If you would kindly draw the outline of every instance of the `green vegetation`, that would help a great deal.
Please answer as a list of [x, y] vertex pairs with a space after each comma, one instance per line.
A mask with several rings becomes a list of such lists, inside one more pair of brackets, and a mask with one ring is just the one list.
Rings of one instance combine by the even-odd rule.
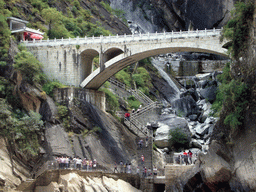
[[216, 99], [212, 106], [213, 113], [217, 116], [224, 115], [224, 124], [229, 126], [234, 130], [235, 130], [242, 124], [244, 117], [244, 113], [246, 108], [248, 104], [249, 94], [249, 90], [246, 84], [239, 79], [232, 79], [230, 69], [230, 63], [227, 63], [223, 70], [223, 74], [219, 75], [218, 78], [221, 83], [217, 92]]
[[8, 26], [6, 18], [8, 16], [10, 16], [11, 12], [10, 14], [9, 10], [5, 9], [5, 2], [2, 0], [0, 0], [0, 66], [4, 66], [7, 64], [6, 62], [8, 58], [8, 52], [10, 40], [10, 37], [11, 33]]
[[119, 106], [118, 98], [108, 89], [106, 88], [101, 88], [101, 91], [105, 92], [106, 99], [107, 105], [106, 103], [108, 112], [110, 112], [112, 115], [115, 114], [115, 113]]
[[8, 139], [10, 145], [12, 146], [13, 150], [16, 149], [20, 151], [28, 157], [33, 157], [37, 155], [39, 151], [39, 135], [42, 134], [43, 121], [41, 121], [41, 117], [38, 113], [31, 111], [27, 114], [18, 110], [14, 111], [11, 106], [7, 103], [5, 99], [1, 98], [0, 99], [0, 135]]
[[58, 111], [58, 116], [60, 117], [58, 117], [62, 122], [63, 126], [64, 126], [66, 131], [68, 131], [70, 127], [70, 117], [68, 113], [69, 111], [67, 107], [63, 105], [58, 105], [57, 109]]
[[53, 97], [53, 90], [56, 88], [62, 88], [67, 87], [58, 81], [56, 80], [51, 81], [49, 80], [48, 80], [44, 83], [43, 88], [43, 89], [46, 93], [48, 95], [51, 97]]
[[141, 102], [140, 102], [132, 95], [128, 97], [128, 104], [131, 109], [135, 109], [139, 108], [139, 107], [141, 104]]
[[251, 1], [247, 3], [242, 2], [238, 2], [235, 4], [235, 8], [232, 12], [232, 18], [227, 24], [224, 28], [223, 35], [226, 38], [232, 41], [232, 43], [230, 49], [231, 54], [237, 61], [243, 52], [245, 52], [248, 46], [249, 35], [250, 31], [250, 27], [253, 20], [254, 7], [254, 3], [255, 2]]
[[188, 138], [186, 134], [182, 132], [180, 128], [176, 128], [172, 130], [170, 130], [170, 140], [169, 138], [170, 147], [172, 146], [178, 149], [179, 148], [181, 148], [187, 146], [189, 142], [188, 143]]
[[42, 65], [30, 52], [23, 50], [19, 52], [18, 52], [15, 58], [14, 68], [18, 70], [23, 74], [23, 78], [29, 82], [31, 84], [38, 83], [42, 83], [45, 79], [45, 75], [44, 77], [41, 67], [42, 69]]

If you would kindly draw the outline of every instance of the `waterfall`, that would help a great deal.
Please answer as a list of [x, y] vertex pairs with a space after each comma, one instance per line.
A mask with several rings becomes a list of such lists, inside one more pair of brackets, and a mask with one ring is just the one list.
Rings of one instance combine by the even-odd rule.
[[157, 59], [152, 59], [152, 63], [154, 67], [158, 70], [160, 74], [163, 78], [163, 79], [167, 81], [168, 84], [172, 87], [174, 92], [172, 96], [170, 97], [173, 97], [169, 100], [172, 100], [179, 99], [180, 91], [179, 89], [173, 81], [169, 76], [163, 69], [163, 61], [155, 60]]

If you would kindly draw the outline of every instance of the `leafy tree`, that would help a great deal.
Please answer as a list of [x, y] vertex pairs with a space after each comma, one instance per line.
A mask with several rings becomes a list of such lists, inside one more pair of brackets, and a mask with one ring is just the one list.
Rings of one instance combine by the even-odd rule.
[[41, 81], [43, 77], [41, 67], [42, 69], [42, 65], [30, 52], [23, 50], [21, 52], [17, 53], [17, 54], [15, 57], [15, 61], [14, 68], [20, 71], [24, 75], [23, 78], [25, 78], [29, 83], [34, 84], [34, 82], [39, 82]]

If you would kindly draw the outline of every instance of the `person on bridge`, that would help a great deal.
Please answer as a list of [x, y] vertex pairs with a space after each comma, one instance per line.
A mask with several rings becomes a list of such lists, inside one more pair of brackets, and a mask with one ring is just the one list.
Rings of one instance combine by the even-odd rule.
[[94, 159], [93, 164], [93, 168], [96, 172], [97, 163], [96, 159]]
[[153, 168], [153, 172], [154, 176], [157, 176], [157, 169], [155, 165]]
[[193, 153], [189, 150], [188, 155], [189, 159], [189, 163], [192, 164], [192, 157]]
[[81, 170], [82, 160], [81, 158], [77, 158], [76, 161], [76, 165], [77, 169]]
[[183, 159], [186, 165], [190, 164], [188, 162], [188, 154], [185, 150], [183, 154]]
[[122, 161], [120, 161], [120, 173], [123, 173], [123, 165], [124, 165]]
[[115, 170], [118, 174], [117, 164], [115, 161], [114, 166], [114, 172], [115, 174]]

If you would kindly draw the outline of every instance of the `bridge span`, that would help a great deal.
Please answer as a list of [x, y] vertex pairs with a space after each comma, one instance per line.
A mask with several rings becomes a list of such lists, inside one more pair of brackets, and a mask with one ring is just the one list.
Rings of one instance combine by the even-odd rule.
[[[124, 35], [77, 38], [73, 39], [56, 39], [52, 40], [28, 41], [23, 42], [29, 51], [33, 53], [38, 60], [43, 63], [45, 73], [52, 79], [56, 79], [65, 84], [70, 85], [79, 86], [91, 89], [97, 89], [110, 77], [122, 69], [142, 59], [156, 55], [174, 52], [200, 52], [217, 54], [226, 56], [226, 50], [222, 47], [224, 42], [220, 43], [221, 29], [215, 29], [211, 30], [204, 30], [188, 31], [140, 34]], [[99, 56], [100, 67], [93, 71], [93, 59], [98, 56]]]

